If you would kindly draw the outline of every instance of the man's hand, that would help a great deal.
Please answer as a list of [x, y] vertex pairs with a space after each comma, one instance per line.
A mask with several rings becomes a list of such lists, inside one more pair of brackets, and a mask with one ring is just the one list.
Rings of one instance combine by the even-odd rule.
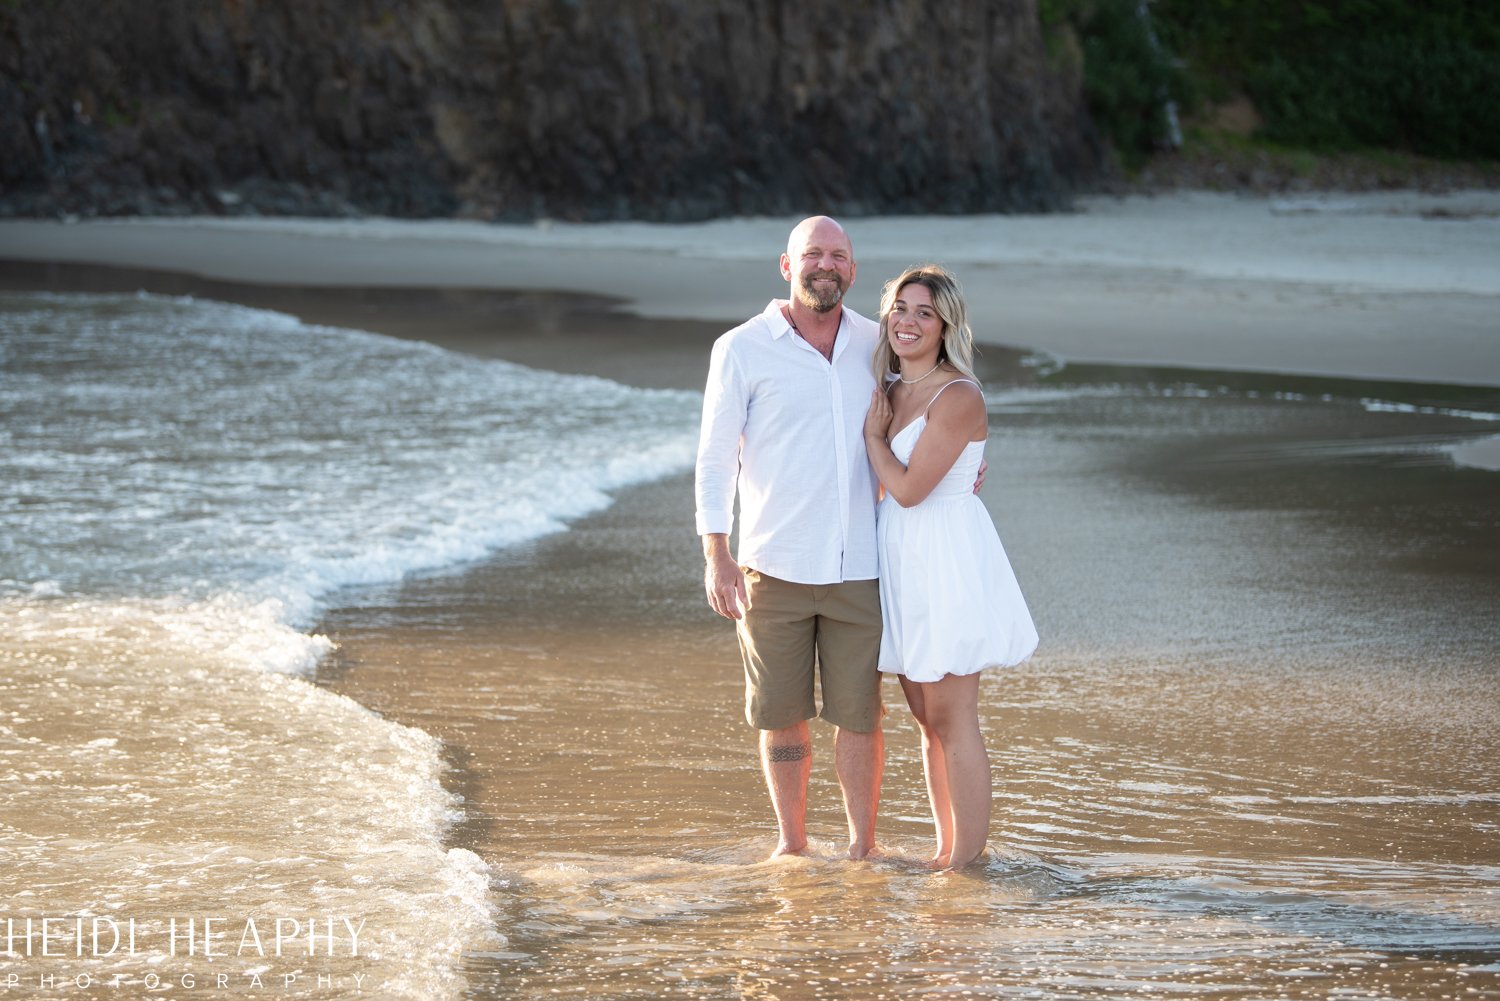
[[973, 489], [974, 494], [979, 494], [983, 486], [988, 466], [988, 461], [982, 459], [978, 470], [978, 474]]
[[748, 605], [747, 591], [743, 572], [730, 555], [727, 534], [703, 535], [703, 543], [705, 555], [705, 590], [709, 604], [718, 615], [736, 621], [742, 617], [742, 609]]

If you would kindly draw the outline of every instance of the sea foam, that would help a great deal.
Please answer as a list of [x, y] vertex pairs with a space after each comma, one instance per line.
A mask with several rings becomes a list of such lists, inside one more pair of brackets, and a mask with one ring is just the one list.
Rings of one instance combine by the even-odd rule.
[[549, 373], [356, 331], [308, 326], [284, 314], [183, 298], [30, 295], [0, 298], [0, 331], [9, 348], [0, 404], [5, 450], [0, 456], [0, 521], [7, 593], [33, 590], [39, 580], [69, 594], [213, 599], [227, 593], [252, 602], [279, 601], [289, 624], [310, 625], [324, 597], [339, 587], [393, 581], [413, 571], [451, 565], [560, 528], [608, 503], [609, 491], [678, 471], [691, 463], [698, 396], [687, 392], [637, 389], [596, 378]]
[[[333, 645], [308, 631], [341, 587], [391, 582], [413, 572], [457, 564], [552, 531], [608, 504], [610, 491], [682, 470], [692, 461], [698, 396], [538, 371], [357, 331], [306, 325], [287, 315], [180, 297], [0, 295], [0, 662], [5, 666], [0, 716], [0, 846], [14, 863], [0, 882], [16, 913], [127, 916], [355, 913], [369, 922], [368, 953], [327, 967], [334, 978], [372, 975], [378, 996], [426, 998], [458, 993], [460, 954], [503, 946], [483, 860], [442, 843], [463, 804], [443, 787], [440, 742], [301, 679]], [[141, 987], [142, 967], [115, 955], [67, 971]], [[162, 972], [172, 965], [158, 950], [145, 967]]]

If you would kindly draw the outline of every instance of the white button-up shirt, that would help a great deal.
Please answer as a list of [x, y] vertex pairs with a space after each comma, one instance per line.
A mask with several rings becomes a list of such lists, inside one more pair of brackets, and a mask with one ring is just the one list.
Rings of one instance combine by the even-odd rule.
[[721, 336], [714, 345], [705, 395], [695, 480], [698, 534], [731, 533], [736, 489], [740, 499], [739, 563], [773, 577], [806, 585], [877, 578], [876, 519], [877, 481], [870, 466], [863, 441], [863, 426], [873, 389], [872, 357], [879, 338], [878, 324], [844, 307], [830, 362], [791, 328], [781, 310], [786, 301], [773, 299], [764, 312]]

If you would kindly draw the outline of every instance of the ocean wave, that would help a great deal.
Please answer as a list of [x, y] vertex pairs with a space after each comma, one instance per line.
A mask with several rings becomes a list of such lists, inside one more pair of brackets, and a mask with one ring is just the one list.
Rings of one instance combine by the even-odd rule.
[[[334, 645], [308, 631], [340, 587], [394, 582], [413, 572], [457, 564], [553, 531], [608, 504], [610, 491], [687, 468], [694, 449], [699, 396], [532, 370], [357, 331], [306, 325], [285, 314], [183, 298], [148, 296], [1, 295], [0, 318], [6, 377], [0, 384], [0, 566], [0, 691], [0, 848], [12, 863], [0, 880], [13, 915], [141, 918], [144, 928], [178, 914], [216, 914], [232, 928], [258, 916], [356, 915], [368, 928], [362, 955], [299, 960], [288, 974], [273, 960], [228, 965], [236, 974], [286, 986], [278, 977], [312, 971], [382, 997], [457, 996], [463, 955], [504, 945], [484, 860], [442, 843], [463, 804], [442, 786], [441, 743], [302, 679]], [[178, 961], [160, 942], [140, 956], [89, 957], [66, 972], [148, 989]], [[311, 973], [284, 996], [323, 996]]]
[[692, 462], [699, 397], [689, 392], [635, 389], [602, 379], [543, 372], [357, 331], [305, 325], [284, 314], [189, 299], [152, 296], [9, 296], [0, 301], [0, 327], [12, 351], [0, 404], [9, 447], [0, 458], [0, 479], [11, 485], [0, 503], [0, 550], [14, 592], [46, 579], [68, 594], [210, 598], [231, 592], [249, 602], [279, 600], [291, 624], [310, 625], [326, 595], [341, 587], [395, 581], [408, 573], [460, 563], [555, 530], [608, 504], [609, 491], [676, 472]]
[[1500, 421], [1500, 413], [1465, 409], [1387, 401], [1371, 398], [1362, 398], [1359, 403], [1367, 412], [1421, 414], [1454, 417], [1483, 422], [1491, 422]]

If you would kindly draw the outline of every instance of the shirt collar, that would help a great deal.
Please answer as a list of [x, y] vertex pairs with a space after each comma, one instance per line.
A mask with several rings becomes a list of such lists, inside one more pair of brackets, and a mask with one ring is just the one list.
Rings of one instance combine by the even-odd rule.
[[781, 309], [788, 305], [788, 300], [772, 299], [768, 304], [762, 315], [767, 321], [773, 339], [779, 339], [783, 336], [793, 332], [791, 327]]
[[[789, 300], [773, 299], [768, 304], [762, 315], [768, 322], [773, 340], [795, 332], [781, 309], [789, 305]], [[837, 358], [843, 343], [842, 332], [847, 320], [846, 309], [840, 304], [840, 325], [835, 341], [834, 354]]]

